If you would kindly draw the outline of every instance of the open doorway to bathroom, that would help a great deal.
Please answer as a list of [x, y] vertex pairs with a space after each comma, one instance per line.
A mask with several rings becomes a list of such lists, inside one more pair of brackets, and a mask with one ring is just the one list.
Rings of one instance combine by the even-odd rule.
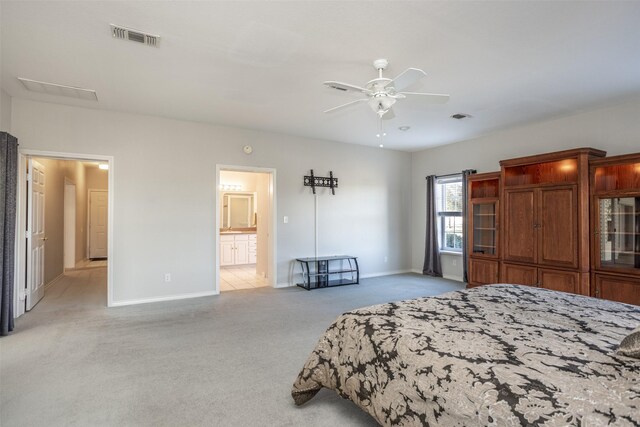
[[274, 210], [273, 197], [274, 171], [267, 170], [237, 169], [230, 167], [219, 168], [217, 195], [217, 239], [218, 291], [223, 292], [264, 287], [275, 285], [274, 250], [273, 228]]

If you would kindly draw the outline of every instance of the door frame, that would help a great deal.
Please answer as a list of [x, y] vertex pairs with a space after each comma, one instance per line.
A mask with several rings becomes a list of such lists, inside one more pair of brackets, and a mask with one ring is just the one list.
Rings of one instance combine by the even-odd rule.
[[271, 168], [259, 167], [216, 164], [215, 189], [215, 249], [215, 263], [214, 288], [215, 294], [220, 294], [220, 256], [219, 252], [220, 244], [220, 235], [219, 231], [221, 227], [220, 206], [220, 171], [227, 171], [256, 173], [265, 173], [269, 175], [270, 183], [269, 181], [270, 191], [269, 199], [271, 218], [268, 231], [269, 238], [268, 242], [269, 251], [267, 264], [268, 268], [267, 274], [270, 287], [277, 288], [277, 213], [276, 180], [276, 168]]
[[79, 161], [95, 161], [108, 164], [108, 245], [107, 288], [107, 307], [113, 307], [113, 281], [114, 263], [113, 252], [114, 194], [114, 157], [105, 155], [61, 152], [37, 150], [18, 148], [18, 186], [17, 191], [15, 257], [14, 300], [14, 317], [18, 317], [25, 312], [24, 305], [26, 278], [26, 213], [25, 209], [27, 192], [26, 181], [26, 160], [31, 157], [37, 157], [51, 159]]

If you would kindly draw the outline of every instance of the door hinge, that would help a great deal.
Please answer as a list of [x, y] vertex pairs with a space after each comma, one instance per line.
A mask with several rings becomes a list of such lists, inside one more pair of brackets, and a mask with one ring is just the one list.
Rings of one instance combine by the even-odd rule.
[[27, 230], [25, 233], [25, 237], [26, 239], [30, 239], [32, 236], [32, 235], [31, 231]]
[[32, 175], [31, 173], [27, 173], [26, 176], [28, 182], [31, 182], [32, 180]]
[[21, 290], [19, 294], [19, 300], [22, 301], [26, 300], [26, 292], [25, 290]]

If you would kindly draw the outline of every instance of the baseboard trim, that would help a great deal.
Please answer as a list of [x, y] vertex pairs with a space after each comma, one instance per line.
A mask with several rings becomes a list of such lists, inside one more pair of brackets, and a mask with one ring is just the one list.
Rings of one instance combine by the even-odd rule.
[[46, 284], [44, 288], [45, 290], [45, 291], [55, 284], [57, 282], [64, 277], [64, 273], [61, 273], [61, 274]]
[[443, 275], [443, 278], [445, 279], [461, 282], [465, 283], [462, 277], [456, 276], [447, 275]]
[[195, 298], [218, 295], [215, 291], [207, 291], [201, 292], [194, 293], [173, 295], [158, 297], [138, 299], [127, 300], [119, 301], [112, 301], [110, 307], [114, 307], [132, 305], [160, 302], [172, 301], [177, 300]]
[[360, 275], [360, 279], [374, 278], [377, 277], [393, 275], [398, 274], [410, 273], [412, 271], [409, 269], [403, 269], [401, 270], [397, 270], [382, 272], [373, 273]]
[[415, 269], [411, 269], [411, 272], [414, 273], [422, 275], [423, 273], [423, 271], [421, 270]]
[[281, 282], [283, 283], [278, 283], [273, 287], [275, 288], [279, 288], [294, 287], [297, 285], [287, 282]]

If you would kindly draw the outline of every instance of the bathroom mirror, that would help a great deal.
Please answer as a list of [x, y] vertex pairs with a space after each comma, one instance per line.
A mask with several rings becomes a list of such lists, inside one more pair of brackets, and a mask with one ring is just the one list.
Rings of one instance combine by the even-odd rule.
[[247, 228], [256, 226], [256, 208], [255, 204], [256, 200], [255, 193], [247, 192], [225, 192], [222, 196], [222, 210], [221, 214], [222, 220], [222, 228]]

